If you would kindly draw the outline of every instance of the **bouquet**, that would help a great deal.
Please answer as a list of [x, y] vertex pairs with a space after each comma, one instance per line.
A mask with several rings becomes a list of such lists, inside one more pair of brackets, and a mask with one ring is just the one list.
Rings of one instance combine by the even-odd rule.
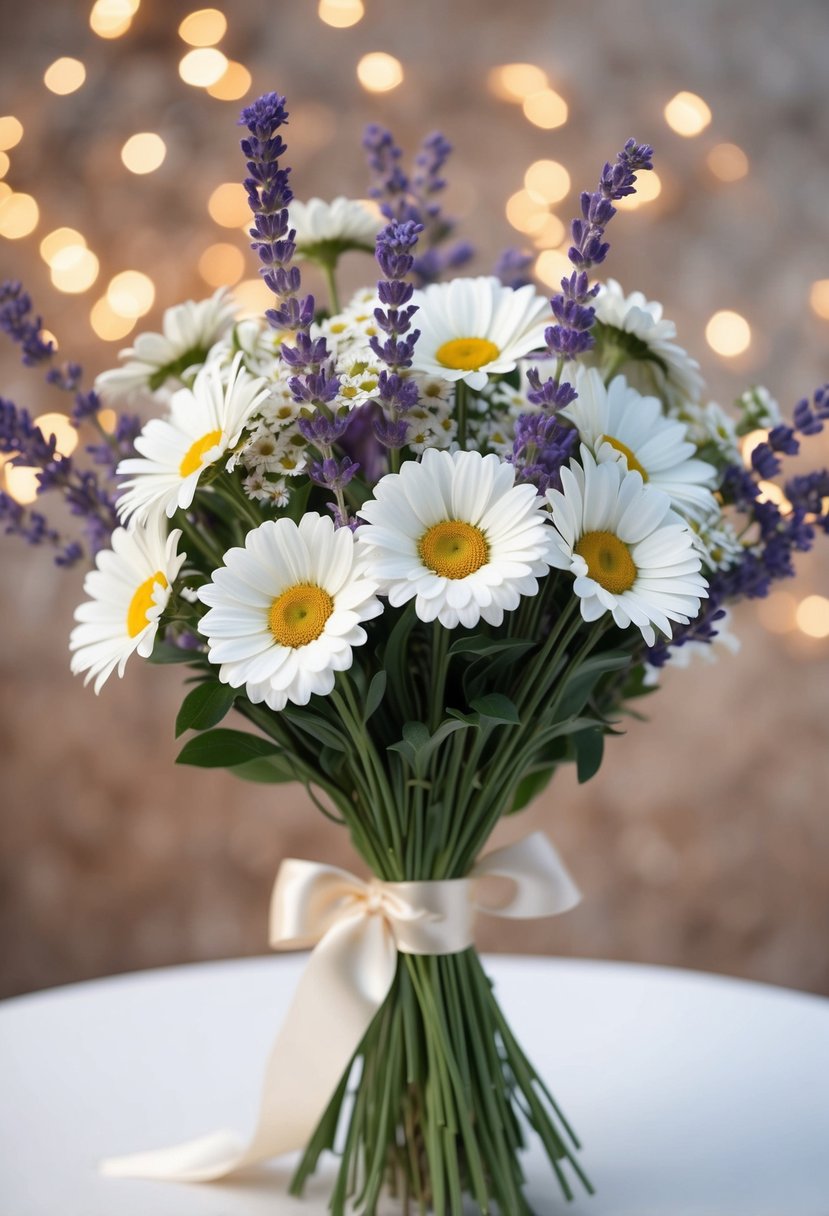
[[[522, 918], [565, 911], [579, 895], [545, 836], [489, 853], [486, 842], [500, 818], [520, 812], [566, 762], [589, 780], [620, 714], [655, 687], [660, 667], [731, 644], [727, 607], [793, 574], [793, 556], [829, 529], [829, 472], [778, 474], [829, 416], [829, 385], [798, 404], [788, 424], [767, 389], [748, 389], [733, 415], [706, 401], [698, 364], [675, 342], [675, 328], [654, 302], [590, 275], [607, 257], [606, 226], [652, 162], [652, 149], [629, 140], [572, 221], [571, 271], [550, 301], [527, 279], [528, 258], [510, 251], [492, 276], [459, 276], [470, 255], [439, 206], [448, 144], [439, 134], [427, 138], [410, 176], [390, 132], [371, 126], [365, 135], [374, 202], [294, 200], [285, 163], [286, 99], [270, 93], [242, 112], [253, 245], [275, 302], [263, 317], [238, 318], [228, 292], [167, 310], [162, 333], [141, 334], [121, 364], [84, 391], [77, 364], [59, 364], [19, 283], [0, 288], [0, 324], [53, 385], [73, 396], [72, 421], [87, 436], [94, 467], [82, 469], [10, 401], [0, 404], [0, 452], [39, 471], [40, 492], [59, 491], [84, 524], [86, 546], [66, 539], [39, 514], [0, 496], [7, 531], [55, 549], [60, 565], [95, 556], [70, 642], [72, 667], [99, 691], [133, 656], [190, 669], [176, 734], [191, 733], [178, 762], [205, 768], [222, 767], [264, 786], [299, 780], [321, 812], [343, 825], [371, 877], [365, 879], [309, 861], [286, 860], [274, 890], [271, 933], [276, 946], [316, 946], [267, 1069], [259, 1124], [249, 1145], [223, 1135], [106, 1164], [108, 1172], [207, 1181], [279, 1152], [303, 1150], [292, 1187], [297, 1194], [325, 1151], [339, 1157], [330, 1210], [373, 1212], [386, 1185], [423, 1211], [460, 1213], [466, 1194], [485, 1212], [526, 1213], [520, 1151], [527, 1135], [539, 1136], [564, 1196], [587, 1181], [574, 1132], [507, 1024], [473, 945], [475, 909]], [[338, 296], [338, 259], [349, 250], [376, 256], [381, 276], [343, 305]], [[137, 400], [159, 413], [144, 425], [126, 413], [108, 430], [102, 409]], [[323, 307], [302, 289], [302, 263], [321, 266], [329, 292]], [[749, 451], [741, 439], [763, 431]]]

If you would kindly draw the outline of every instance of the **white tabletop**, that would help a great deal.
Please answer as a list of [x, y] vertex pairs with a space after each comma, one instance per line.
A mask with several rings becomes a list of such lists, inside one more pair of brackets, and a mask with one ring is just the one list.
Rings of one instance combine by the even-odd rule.
[[[526, 1161], [530, 1198], [539, 1216], [566, 1211], [571, 1216], [826, 1216], [829, 1211], [829, 1002], [818, 997], [696, 973], [615, 963], [498, 957], [487, 961], [507, 1017], [584, 1142], [583, 1162], [598, 1195], [563, 1204], [541, 1153], [531, 1150]], [[331, 1168], [312, 1180], [302, 1202], [283, 1194], [292, 1170], [289, 1158], [219, 1184], [189, 1185], [100, 1178], [95, 1169], [101, 1157], [170, 1144], [229, 1125], [244, 1132], [252, 1126], [264, 1061], [303, 965], [302, 955], [184, 967], [82, 984], [9, 1001], [0, 1007], [0, 1213], [10, 1216], [323, 1216]]]

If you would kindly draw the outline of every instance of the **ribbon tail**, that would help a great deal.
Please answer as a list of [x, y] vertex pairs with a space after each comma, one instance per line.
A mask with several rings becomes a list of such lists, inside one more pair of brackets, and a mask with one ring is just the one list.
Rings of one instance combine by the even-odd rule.
[[317, 1126], [350, 1061], [391, 988], [396, 968], [396, 946], [383, 917], [356, 913], [333, 925], [312, 952], [267, 1064], [257, 1124], [249, 1143], [230, 1131], [222, 1131], [177, 1146], [105, 1160], [100, 1167], [104, 1175], [188, 1182], [210, 1182], [269, 1158], [304, 1148]]
[[512, 880], [514, 887], [512, 895], [506, 902], [496, 905], [479, 901], [478, 908], [491, 915], [513, 918], [532, 918], [552, 916], [568, 911], [580, 902], [581, 893], [549, 839], [542, 832], [535, 832], [515, 843], [492, 851], [477, 862], [471, 873], [472, 877], [480, 878], [491, 875]]

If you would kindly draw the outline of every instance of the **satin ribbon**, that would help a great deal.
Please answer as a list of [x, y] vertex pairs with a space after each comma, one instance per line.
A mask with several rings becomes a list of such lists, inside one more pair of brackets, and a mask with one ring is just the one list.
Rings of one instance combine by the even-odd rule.
[[[104, 1160], [100, 1169], [105, 1175], [196, 1182], [214, 1181], [249, 1165], [305, 1147], [370, 1024], [386, 998], [394, 980], [398, 952], [424, 955], [457, 953], [472, 945], [475, 912], [510, 918], [540, 918], [564, 912], [579, 902], [580, 894], [550, 842], [539, 832], [485, 855], [464, 879], [403, 882], [365, 881], [342, 869], [292, 858], [282, 863], [273, 891], [270, 918], [270, 945], [280, 950], [314, 947], [267, 1063], [257, 1127], [247, 1144], [233, 1132], [223, 1131], [173, 1147]], [[491, 876], [511, 881], [512, 887], [499, 901], [481, 880]]]

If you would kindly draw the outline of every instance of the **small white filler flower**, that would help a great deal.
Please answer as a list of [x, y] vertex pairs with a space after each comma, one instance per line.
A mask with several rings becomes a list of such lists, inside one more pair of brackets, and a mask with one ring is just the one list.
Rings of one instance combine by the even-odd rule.
[[699, 613], [701, 599], [707, 597], [706, 582], [701, 575], [701, 559], [694, 547], [692, 534], [673, 512], [667, 495], [643, 483], [641, 475], [613, 461], [597, 465], [587, 447], [581, 446], [580, 463], [574, 459], [561, 472], [562, 490], [547, 491], [556, 538], [551, 564], [575, 574], [574, 591], [579, 598], [582, 618], [591, 623], [609, 611], [618, 628], [637, 627], [649, 647], [656, 643], [655, 628], [670, 638], [671, 621], [686, 624]]
[[73, 673], [86, 672], [85, 684], [94, 678], [96, 695], [116, 666], [119, 678], [123, 676], [126, 662], [134, 652], [147, 659], [152, 651], [160, 617], [168, 601], [172, 586], [186, 557], [176, 551], [181, 532], [175, 529], [167, 537], [165, 524], [159, 519], [147, 526], [113, 531], [111, 550], [101, 550], [96, 556], [96, 568], [88, 573], [84, 582], [84, 592], [90, 598], [78, 607], [74, 615], [77, 623], [70, 636], [71, 668]]
[[548, 300], [538, 294], [533, 284], [516, 290], [503, 286], [496, 277], [456, 278], [448, 283], [434, 284], [413, 294], [412, 303], [419, 307], [413, 322], [420, 331], [413, 361], [413, 370], [439, 376], [450, 381], [464, 380], [474, 391], [483, 388], [492, 374], [505, 374], [515, 369], [518, 359], [545, 346], [544, 331], [553, 321]]
[[234, 688], [245, 687], [250, 700], [280, 711], [289, 701], [305, 706], [312, 694], [327, 695], [333, 690], [336, 673], [352, 666], [352, 648], [366, 643], [367, 634], [360, 624], [382, 613], [382, 605], [375, 595], [377, 586], [358, 561], [354, 537], [348, 528], [335, 529], [330, 519], [310, 511], [297, 523], [287, 518], [266, 522], [247, 534], [244, 547], [232, 548], [225, 555], [225, 563], [198, 592], [200, 600], [210, 607], [198, 627], [208, 639], [210, 661], [220, 666], [219, 679]]
[[122, 460], [117, 468], [118, 475], [132, 475], [123, 484], [117, 507], [121, 518], [145, 521], [155, 514], [172, 516], [178, 508], [186, 509], [191, 505], [201, 474], [236, 446], [245, 426], [268, 395], [268, 386], [260, 379], [251, 377], [241, 365], [241, 355], [237, 355], [227, 375], [216, 365], [208, 365], [197, 376], [192, 389], [181, 389], [172, 395], [168, 419], [151, 419], [134, 443], [141, 456]]
[[414, 598], [416, 615], [423, 621], [438, 620], [445, 628], [472, 627], [481, 619], [500, 626], [505, 611], [515, 610], [522, 597], [538, 593], [537, 579], [548, 571], [555, 548], [554, 534], [534, 485], [514, 485], [514, 467], [491, 455], [463, 451], [450, 452], [427, 448], [420, 462], [405, 461], [399, 474], [387, 474], [376, 485], [373, 499], [366, 502], [357, 514], [368, 522], [356, 531], [357, 543], [367, 553], [367, 568], [392, 606], [399, 606]]
[[127, 401], [138, 395], [180, 386], [183, 380], [205, 363], [211, 348], [232, 326], [236, 308], [235, 302], [226, 289], [221, 288], [209, 299], [197, 302], [189, 301], [165, 310], [162, 323], [162, 333], [147, 332], [137, 335], [134, 346], [119, 353], [125, 366], [103, 372], [96, 378], [95, 387], [105, 401]]

